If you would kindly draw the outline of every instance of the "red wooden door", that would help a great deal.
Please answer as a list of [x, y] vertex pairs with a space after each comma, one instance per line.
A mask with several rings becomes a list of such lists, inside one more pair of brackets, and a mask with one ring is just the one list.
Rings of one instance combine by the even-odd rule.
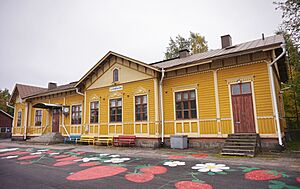
[[52, 112], [53, 110], [52, 123], [52, 132], [59, 132], [59, 116], [60, 112], [59, 109], [53, 109]]
[[235, 133], [256, 133], [255, 127], [254, 114], [251, 87], [251, 83], [247, 82], [249, 83], [243, 83], [231, 85], [232, 110], [233, 112], [234, 129]]

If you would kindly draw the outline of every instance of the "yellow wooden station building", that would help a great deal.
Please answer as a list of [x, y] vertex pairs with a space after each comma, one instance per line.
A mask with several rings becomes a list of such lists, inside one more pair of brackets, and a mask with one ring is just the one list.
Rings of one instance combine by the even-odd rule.
[[49, 83], [47, 88], [16, 84], [10, 102], [15, 108], [12, 136], [15, 139], [27, 139], [51, 132], [58, 132], [66, 137], [74, 134], [100, 136], [112, 136], [127, 135], [136, 136], [137, 146], [157, 146], [162, 142], [169, 145], [170, 135], [188, 135], [189, 147], [198, 147], [221, 145], [230, 133], [255, 133], [259, 134], [264, 145], [283, 145], [283, 138], [285, 129], [284, 112], [280, 84], [288, 80], [288, 75], [283, 36], [277, 35], [233, 45], [230, 36], [221, 36], [222, 48], [192, 55], [186, 50], [181, 50], [178, 58], [152, 63], [145, 63], [114, 52], [109, 52], [78, 81], [59, 86], [55, 83]]

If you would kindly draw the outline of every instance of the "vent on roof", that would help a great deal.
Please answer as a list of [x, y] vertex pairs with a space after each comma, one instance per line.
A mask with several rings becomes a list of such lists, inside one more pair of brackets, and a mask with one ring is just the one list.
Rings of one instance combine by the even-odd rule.
[[189, 50], [187, 49], [183, 49], [179, 51], [179, 58], [184, 58], [190, 55], [189, 52]]
[[230, 35], [223, 35], [225, 36], [221, 36], [221, 42], [222, 48], [226, 48], [232, 46], [232, 39]]
[[48, 90], [49, 90], [57, 88], [57, 83], [51, 82], [49, 82], [48, 85]]

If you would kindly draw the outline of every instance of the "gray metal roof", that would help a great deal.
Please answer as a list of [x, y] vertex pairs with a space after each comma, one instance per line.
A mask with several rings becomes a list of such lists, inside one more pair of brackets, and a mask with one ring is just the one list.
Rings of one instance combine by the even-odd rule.
[[276, 35], [268, 37], [267, 37], [263, 40], [264, 39], [259, 39], [239, 44], [229, 47], [221, 49], [212, 50], [202, 53], [196, 54], [183, 58], [179, 58], [153, 63], [151, 65], [156, 67], [163, 68], [169, 68], [193, 62], [211, 59], [219, 57], [243, 52], [247, 51], [251, 51], [260, 50], [260, 49], [270, 47], [284, 43], [284, 39], [282, 35]]

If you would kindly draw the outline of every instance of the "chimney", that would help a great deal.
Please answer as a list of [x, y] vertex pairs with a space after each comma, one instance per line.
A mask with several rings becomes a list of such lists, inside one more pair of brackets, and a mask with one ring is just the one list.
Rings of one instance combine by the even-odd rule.
[[230, 35], [223, 35], [225, 36], [221, 36], [221, 39], [222, 49], [228, 47], [232, 46], [232, 39]]
[[184, 58], [190, 55], [189, 52], [189, 50], [187, 49], [181, 49], [183, 50], [179, 50], [179, 58]]
[[48, 85], [48, 90], [49, 90], [57, 88], [57, 83], [51, 82], [49, 82]]

